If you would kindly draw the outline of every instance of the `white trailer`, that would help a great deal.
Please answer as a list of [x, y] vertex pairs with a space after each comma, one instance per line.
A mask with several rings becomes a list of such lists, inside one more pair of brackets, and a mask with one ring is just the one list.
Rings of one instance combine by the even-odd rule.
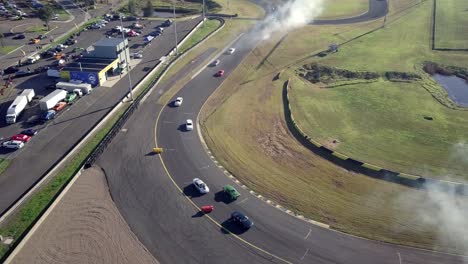
[[6, 121], [8, 124], [12, 124], [16, 122], [18, 117], [25, 108], [28, 102], [26, 96], [22, 95], [18, 96], [17, 96], [13, 102], [9, 107], [7, 111], [6, 117]]
[[56, 84], [56, 88], [65, 90], [69, 92], [73, 92], [76, 89], [80, 89], [83, 93], [84, 94], [88, 94], [91, 92], [92, 88], [91, 84], [85, 83], [79, 83], [63, 82], [59, 82]]
[[45, 97], [41, 99], [39, 103], [40, 107], [41, 110], [46, 111], [52, 108], [59, 102], [65, 99], [67, 94], [67, 91], [59, 89], [57, 89]]
[[35, 93], [34, 89], [25, 89], [20, 95], [26, 96], [28, 103], [30, 103], [33, 99], [35, 95]]

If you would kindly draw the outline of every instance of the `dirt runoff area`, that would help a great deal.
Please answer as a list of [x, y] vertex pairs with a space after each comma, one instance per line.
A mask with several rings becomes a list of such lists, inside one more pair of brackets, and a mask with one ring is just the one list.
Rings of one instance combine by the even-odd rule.
[[13, 259], [10, 263], [40, 263], [49, 264], [98, 263], [121, 264], [134, 263], [159, 263], [138, 240], [120, 214], [110, 196], [105, 177], [101, 170], [93, 167], [84, 171], [68, 192]]

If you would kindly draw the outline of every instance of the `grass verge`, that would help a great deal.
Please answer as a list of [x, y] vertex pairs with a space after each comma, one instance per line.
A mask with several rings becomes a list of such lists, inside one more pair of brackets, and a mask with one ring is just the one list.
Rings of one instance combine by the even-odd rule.
[[45, 27], [42, 25], [34, 25], [36, 26], [29, 27], [24, 31], [27, 33], [43, 33], [47, 32], [47, 27]]
[[20, 46], [4, 46], [0, 47], [0, 54], [7, 54], [19, 47]]
[[218, 28], [221, 22], [215, 19], [211, 20], [206, 20], [202, 26], [182, 45], [180, 46], [179, 51], [179, 52], [183, 53], [200, 41], [205, 37]]
[[11, 161], [10, 159], [0, 159], [0, 174], [4, 172], [7, 168], [10, 165]]

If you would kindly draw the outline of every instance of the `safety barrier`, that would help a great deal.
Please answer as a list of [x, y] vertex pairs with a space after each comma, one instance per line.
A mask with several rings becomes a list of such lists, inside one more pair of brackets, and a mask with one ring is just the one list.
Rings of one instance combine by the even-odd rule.
[[351, 158], [346, 155], [330, 149], [314, 140], [304, 132], [296, 121], [292, 113], [289, 94], [290, 88], [290, 80], [288, 80], [284, 83], [283, 90], [283, 102], [286, 122], [290, 131], [300, 143], [316, 154], [348, 170], [356, 172], [374, 178], [404, 185], [415, 188], [426, 188], [430, 185], [437, 185], [440, 190], [450, 191], [460, 195], [468, 195], [468, 184], [447, 181], [434, 179], [426, 177], [388, 170], [372, 164], [364, 162]]

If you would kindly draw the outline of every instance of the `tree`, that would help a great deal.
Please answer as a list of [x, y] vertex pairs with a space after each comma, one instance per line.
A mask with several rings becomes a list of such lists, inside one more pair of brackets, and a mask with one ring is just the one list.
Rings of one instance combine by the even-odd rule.
[[128, 9], [131, 14], [135, 15], [136, 13], [136, 5], [134, 0], [129, 0], [128, 5]]
[[50, 30], [49, 25], [49, 23], [51, 19], [54, 15], [54, 13], [53, 9], [49, 6], [47, 6], [49, 5], [45, 6], [40, 9], [39, 8], [38, 15], [39, 19], [45, 23], [48, 29], [49, 30]]
[[145, 7], [143, 9], [143, 13], [144, 17], [149, 17], [153, 15], [153, 6], [151, 2], [151, 0], [148, 0]]

